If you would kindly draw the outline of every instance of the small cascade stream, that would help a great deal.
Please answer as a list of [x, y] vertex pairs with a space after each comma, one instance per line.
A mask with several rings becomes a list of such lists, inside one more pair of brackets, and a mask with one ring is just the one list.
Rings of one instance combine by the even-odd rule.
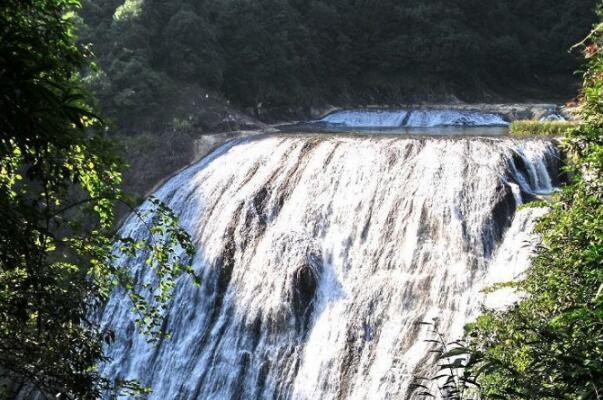
[[[536, 218], [547, 211], [541, 208], [517, 208], [527, 200], [552, 192], [557, 184], [558, 151], [551, 141], [500, 138], [303, 135], [278, 135], [230, 142], [171, 179], [156, 194], [176, 212], [198, 248], [192, 265], [203, 281], [198, 288], [186, 276], [180, 279], [168, 309], [166, 327], [174, 336], [154, 347], [136, 332], [129, 299], [120, 291], [113, 294], [102, 315], [102, 324], [115, 330], [116, 341], [108, 350], [111, 360], [102, 366], [102, 372], [113, 378], [137, 379], [153, 388], [151, 400], [260, 399], [413, 399], [413, 378], [436, 372], [431, 343], [426, 342], [429, 328], [419, 323], [437, 318], [440, 330], [451, 340], [460, 337], [464, 325], [478, 314], [481, 306], [501, 307], [515, 299], [516, 294], [507, 292], [484, 295], [480, 290], [491, 283], [517, 278], [525, 269], [538, 238], [532, 233]], [[149, 275], [144, 269], [144, 258], [120, 257], [121, 267], [133, 269], [143, 282]], [[149, 236], [140, 220], [132, 218], [125, 223], [123, 233], [142, 239]], [[421, 115], [383, 115], [380, 124], [396, 124], [404, 120], [429, 125]], [[364, 117], [356, 115], [354, 124], [364, 124]]]

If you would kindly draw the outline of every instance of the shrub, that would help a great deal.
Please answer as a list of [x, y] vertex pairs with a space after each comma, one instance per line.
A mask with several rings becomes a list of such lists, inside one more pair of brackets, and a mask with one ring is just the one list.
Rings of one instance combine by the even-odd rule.
[[546, 121], [546, 122], [527, 120], [522, 120], [520, 121], [515, 121], [511, 124], [510, 131], [511, 135], [517, 137], [546, 136], [554, 137], [555, 136], [563, 136], [572, 128], [576, 126], [576, 122], [560, 121]]

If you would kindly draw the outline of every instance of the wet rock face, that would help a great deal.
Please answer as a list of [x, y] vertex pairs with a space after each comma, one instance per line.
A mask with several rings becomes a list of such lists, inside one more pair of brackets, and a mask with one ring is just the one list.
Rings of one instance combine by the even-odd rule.
[[526, 164], [524, 159], [522, 158], [520, 154], [516, 153], [513, 154], [512, 162], [515, 167], [517, 171], [525, 175], [528, 173], [528, 168]]
[[494, 243], [498, 242], [502, 237], [506, 229], [510, 226], [516, 211], [516, 201], [511, 189], [507, 186], [501, 185], [499, 187], [500, 193], [500, 197], [494, 204], [491, 215], [492, 215], [493, 232], [494, 238]]
[[265, 186], [259, 191], [253, 199], [253, 205], [261, 224], [266, 224], [268, 211], [267, 208], [267, 204], [270, 192]]
[[292, 281], [292, 305], [298, 329], [305, 331], [307, 328], [312, 311], [314, 306], [314, 302], [318, 285], [318, 277], [317, 273], [313, 267], [309, 265], [301, 265], [294, 273]]
[[[518, 181], [518, 177], [531, 185], [535, 185], [536, 178], [530, 173], [528, 165], [523, 157], [518, 153], [514, 153], [512, 159], [510, 167], [515, 173], [508, 176], [508, 180], [513, 183], [521, 187]], [[526, 191], [522, 188], [520, 192], [523, 202], [530, 202], [536, 200], [536, 198], [533, 194]]]

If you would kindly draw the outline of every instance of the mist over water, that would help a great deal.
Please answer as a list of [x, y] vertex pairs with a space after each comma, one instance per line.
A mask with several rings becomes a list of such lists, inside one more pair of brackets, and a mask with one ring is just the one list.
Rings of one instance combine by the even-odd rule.
[[[155, 194], [175, 210], [197, 246], [194, 269], [204, 279], [198, 288], [186, 277], [180, 279], [167, 315], [166, 327], [174, 336], [154, 347], [136, 332], [127, 296], [116, 291], [103, 311], [103, 325], [115, 329], [116, 341], [108, 350], [112, 360], [101, 368], [110, 377], [138, 379], [153, 388], [152, 399], [411, 399], [413, 376], [433, 374], [436, 365], [427, 327], [419, 323], [438, 318], [439, 328], [450, 340], [460, 337], [464, 325], [479, 312], [481, 306], [501, 307], [516, 298], [514, 293], [495, 293], [486, 297], [480, 290], [493, 282], [517, 278], [526, 269], [537, 238], [532, 232], [536, 218], [546, 211], [540, 208], [516, 209], [523, 202], [554, 190], [558, 166], [558, 151], [550, 141], [501, 138], [303, 135], [279, 135], [228, 143], [169, 181]], [[150, 279], [144, 268], [144, 259], [121, 258], [122, 267], [135, 270], [140, 283]], [[132, 217], [124, 226], [124, 233], [142, 239], [149, 235], [141, 222]]]

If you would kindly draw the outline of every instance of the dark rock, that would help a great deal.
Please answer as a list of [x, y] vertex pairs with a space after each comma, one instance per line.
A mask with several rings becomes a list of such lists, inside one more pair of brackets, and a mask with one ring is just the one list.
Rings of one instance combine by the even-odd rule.
[[292, 283], [292, 306], [296, 321], [297, 328], [303, 331], [307, 331], [309, 322], [314, 306], [314, 300], [318, 286], [318, 277], [317, 273], [313, 267], [309, 265], [303, 265], [294, 272]]
[[491, 217], [489, 225], [490, 239], [492, 240], [484, 240], [484, 246], [487, 246], [484, 250], [486, 255], [490, 255], [494, 249], [496, 244], [501, 240], [506, 230], [511, 224], [517, 207], [515, 198], [510, 186], [500, 183], [497, 191], [501, 194], [498, 199], [494, 202], [491, 213]]

